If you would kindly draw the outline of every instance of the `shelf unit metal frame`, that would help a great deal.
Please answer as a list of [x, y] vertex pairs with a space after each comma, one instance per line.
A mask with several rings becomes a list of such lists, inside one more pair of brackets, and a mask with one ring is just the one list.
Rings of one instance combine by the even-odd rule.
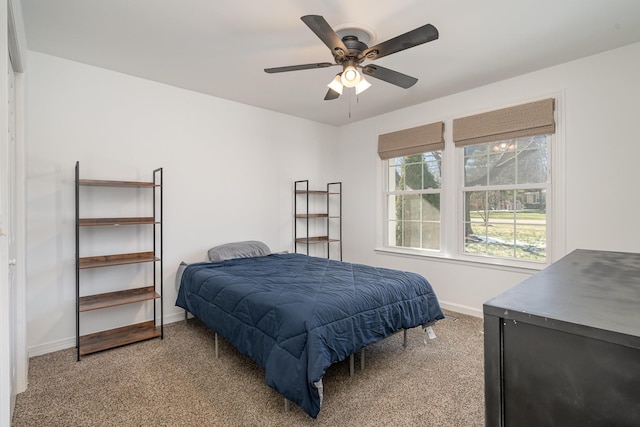
[[[93, 180], [80, 179], [79, 162], [75, 163], [75, 225], [76, 237], [75, 241], [76, 261], [76, 338], [77, 360], [81, 361], [81, 356], [153, 338], [163, 339], [164, 334], [163, 309], [163, 196], [163, 168], [154, 169], [152, 182]], [[153, 217], [106, 218], [80, 218], [80, 190], [81, 186], [131, 188], [149, 188], [153, 191], [152, 198]], [[134, 226], [151, 225], [153, 229], [153, 250], [145, 252], [85, 257], [80, 257], [80, 227]], [[153, 262], [153, 285], [80, 297], [80, 271], [84, 269], [143, 263]], [[153, 320], [80, 336], [80, 316], [82, 312], [153, 300]], [[158, 302], [160, 315], [158, 320]]]
[[[309, 254], [310, 244], [326, 243], [327, 258], [330, 258], [331, 252], [331, 243], [338, 243], [340, 260], [342, 260], [342, 182], [332, 182], [326, 184], [326, 190], [309, 190], [309, 180], [299, 180], [294, 182], [294, 251], [298, 254], [298, 245], [304, 245], [306, 249], [306, 254]], [[315, 195], [325, 196], [326, 200], [326, 209], [325, 213], [310, 213], [310, 196]], [[312, 218], [326, 219], [326, 235], [322, 236], [310, 236], [310, 223]], [[305, 236], [298, 236], [298, 220], [305, 220]], [[304, 212], [298, 212], [298, 196], [304, 196]], [[336, 207], [330, 198], [338, 196], [337, 211], [336, 215]], [[332, 226], [331, 221], [338, 221], [337, 226]]]

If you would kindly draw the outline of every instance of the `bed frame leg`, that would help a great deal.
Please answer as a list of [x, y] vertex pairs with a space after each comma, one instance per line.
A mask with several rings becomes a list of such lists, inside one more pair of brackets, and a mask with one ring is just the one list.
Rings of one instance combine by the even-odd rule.
[[360, 351], [360, 370], [363, 371], [364, 371], [365, 367], [365, 351], [364, 346]]
[[403, 332], [403, 347], [405, 347], [406, 348], [408, 344], [407, 331], [407, 329], [404, 329]]
[[349, 357], [349, 375], [352, 376], [354, 375], [354, 353], [352, 353]]
[[214, 339], [215, 357], [216, 359], [219, 358], [219, 349], [218, 338], [218, 334], [216, 333], [214, 333]]
[[284, 408], [285, 412], [289, 412], [290, 410], [290, 401], [286, 398], [284, 398]]

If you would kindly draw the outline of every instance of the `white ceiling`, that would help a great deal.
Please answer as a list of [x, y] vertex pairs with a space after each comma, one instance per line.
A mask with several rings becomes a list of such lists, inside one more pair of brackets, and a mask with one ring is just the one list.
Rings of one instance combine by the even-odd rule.
[[[367, 118], [486, 84], [640, 41], [640, 0], [632, 0], [237, 0], [21, 0], [29, 49], [215, 96], [336, 126]], [[299, 18], [309, 14], [321, 15], [334, 27], [354, 24], [373, 30], [376, 44], [428, 23], [439, 29], [440, 39], [379, 59], [374, 63], [420, 79], [414, 87], [404, 89], [370, 77], [372, 87], [357, 98], [348, 88], [338, 100], [324, 101], [326, 85], [340, 69], [334, 67], [274, 74], [264, 73], [263, 68], [333, 61], [330, 51]]]

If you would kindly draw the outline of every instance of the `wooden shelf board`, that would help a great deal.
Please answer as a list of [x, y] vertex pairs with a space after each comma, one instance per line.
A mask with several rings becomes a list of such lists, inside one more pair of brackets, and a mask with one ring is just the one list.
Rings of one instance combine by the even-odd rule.
[[155, 290], [153, 286], [106, 293], [80, 297], [79, 304], [79, 311], [82, 312], [117, 306], [139, 302], [147, 301], [159, 298], [161, 297]]
[[92, 186], [115, 187], [132, 187], [137, 188], [156, 187], [161, 186], [152, 182], [143, 182], [127, 181], [105, 180], [98, 180], [80, 179], [78, 182], [79, 185], [84, 186]]
[[100, 256], [84, 257], [79, 259], [79, 269], [83, 269], [103, 267], [122, 265], [160, 261], [160, 259], [153, 254], [155, 253], [151, 251], [148, 252], [108, 255]]
[[162, 336], [159, 327], [155, 326], [153, 321], [144, 322], [127, 326], [99, 332], [81, 336], [79, 340], [79, 353], [81, 356], [121, 346]]
[[313, 236], [315, 237], [311, 237], [305, 238], [307, 237], [297, 238], [296, 241], [298, 243], [312, 243], [333, 242], [338, 242], [341, 240], [335, 239], [331, 239], [326, 236]]
[[321, 190], [308, 190], [310, 191], [302, 190], [296, 190], [295, 194], [311, 194], [328, 195], [326, 194], [333, 195], [338, 195], [341, 193], [340, 192]]
[[327, 194], [329, 193], [325, 190], [296, 190], [296, 194]]
[[157, 222], [154, 217], [123, 217], [119, 218], [80, 218], [78, 226], [111, 226], [132, 225], [155, 224], [160, 224], [158, 220]]
[[294, 217], [296, 217], [296, 219], [318, 218], [341, 219], [340, 218], [339, 216], [330, 216], [327, 214], [308, 214], [310, 215], [302, 214], [298, 214]]

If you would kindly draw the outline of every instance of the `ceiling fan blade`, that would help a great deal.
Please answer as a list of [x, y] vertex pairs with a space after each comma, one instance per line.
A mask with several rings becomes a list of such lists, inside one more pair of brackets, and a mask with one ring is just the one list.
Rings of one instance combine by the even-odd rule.
[[345, 45], [342, 40], [322, 16], [318, 15], [306, 15], [301, 17], [301, 19], [323, 42], [332, 52], [334, 56], [342, 57], [350, 51]]
[[331, 63], [325, 62], [324, 63], [304, 64], [300, 65], [288, 66], [269, 68], [266, 68], [263, 70], [267, 73], [278, 73], [283, 72], [303, 70], [320, 68], [324, 68], [333, 66], [338, 64]]
[[340, 95], [340, 93], [330, 88], [329, 89], [326, 95], [325, 96], [324, 100], [330, 100], [337, 99]]
[[361, 68], [363, 73], [364, 74], [379, 79], [406, 89], [417, 83], [418, 79], [387, 68], [376, 65], [370, 64]]
[[367, 49], [362, 52], [362, 56], [366, 57], [370, 60], [383, 57], [388, 55], [438, 39], [439, 35], [438, 31], [432, 24], [427, 24], [425, 25], [403, 34], [376, 45]]

